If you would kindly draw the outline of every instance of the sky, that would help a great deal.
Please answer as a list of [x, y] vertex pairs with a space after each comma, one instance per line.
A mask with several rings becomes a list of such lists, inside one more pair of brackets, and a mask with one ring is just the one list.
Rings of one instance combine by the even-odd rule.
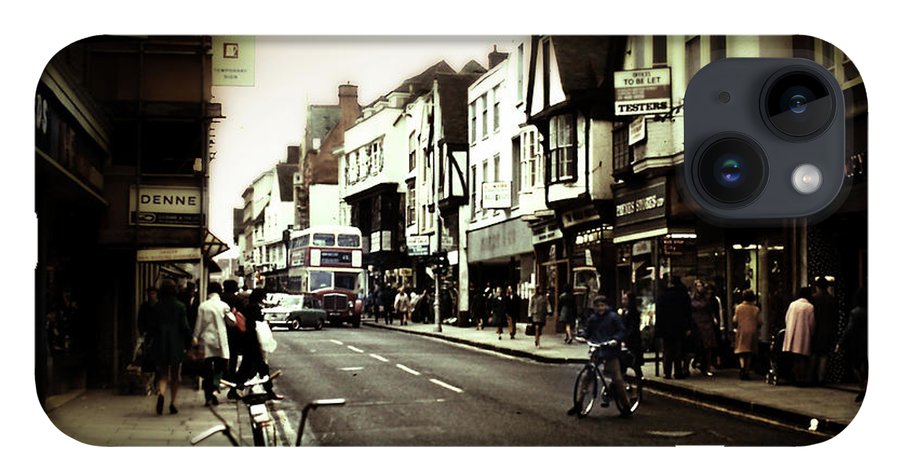
[[[472, 59], [487, 68], [487, 58], [495, 44], [500, 52], [512, 53], [517, 43], [517, 37], [507, 36], [494, 38], [469, 36], [445, 37], [337, 37], [257, 36], [255, 44], [256, 70], [255, 87], [217, 86], [213, 88], [213, 101], [221, 103], [225, 117], [215, 128], [215, 158], [210, 165], [210, 230], [221, 239], [229, 243], [232, 238], [233, 209], [243, 207], [242, 193], [258, 175], [286, 159], [288, 145], [299, 145], [303, 134], [307, 104], [338, 104], [338, 86], [349, 82], [358, 86], [359, 103], [364, 106], [397, 87], [406, 79], [418, 74], [442, 59], [457, 71]], [[236, 250], [232, 249], [219, 257], [236, 256]]]

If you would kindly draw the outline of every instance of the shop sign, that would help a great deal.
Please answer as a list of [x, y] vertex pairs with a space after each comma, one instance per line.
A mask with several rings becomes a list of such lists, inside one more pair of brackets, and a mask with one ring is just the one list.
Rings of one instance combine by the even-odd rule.
[[454, 247], [454, 243], [453, 236], [448, 233], [443, 233], [441, 236], [441, 249], [445, 251], [452, 249]]
[[506, 209], [511, 207], [511, 182], [486, 182], [482, 183], [482, 209]]
[[412, 235], [407, 237], [406, 244], [407, 242], [407, 256], [428, 256], [430, 253], [430, 236], [426, 235]]
[[413, 273], [411, 268], [400, 268], [398, 271], [399, 276], [404, 277], [410, 277], [414, 274]]
[[201, 258], [201, 252], [199, 247], [184, 247], [182, 248], [168, 248], [142, 249], [137, 251], [137, 261], [142, 262], [177, 261], [198, 260]]
[[563, 238], [563, 235], [561, 231], [553, 225], [547, 225], [533, 230], [532, 245], [534, 245]]
[[671, 68], [658, 68], [626, 71], [618, 71], [614, 73], [615, 103], [615, 112], [617, 116], [637, 115], [646, 114], [663, 114], [671, 111]]
[[648, 186], [634, 190], [626, 190], [617, 195], [615, 202], [616, 216], [616, 225], [621, 226], [665, 217], [666, 187], [665, 179], [661, 178]]
[[201, 225], [202, 210], [201, 205], [201, 192], [199, 188], [193, 187], [161, 186], [141, 186], [138, 194], [138, 187], [130, 186], [130, 224], [154, 226], [196, 227]]
[[370, 251], [372, 253], [381, 251], [382, 241], [381, 231], [375, 231], [370, 236]]
[[631, 146], [645, 139], [646, 137], [646, 116], [640, 116], [630, 123], [629, 128], [629, 134], [628, 145]]
[[640, 240], [642, 241], [635, 242], [632, 247], [632, 255], [636, 256], [644, 254], [648, 254], [652, 252], [652, 240]]
[[255, 86], [255, 37], [249, 36], [214, 36], [212, 40], [212, 86], [245, 86], [250, 87]]

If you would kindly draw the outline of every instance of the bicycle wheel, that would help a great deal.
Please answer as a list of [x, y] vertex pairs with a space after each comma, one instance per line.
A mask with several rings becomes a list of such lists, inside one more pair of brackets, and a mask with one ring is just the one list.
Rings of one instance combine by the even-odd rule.
[[634, 413], [637, 409], [642, 399], [643, 378], [638, 375], [636, 371], [631, 365], [623, 369], [623, 377], [625, 384], [625, 392], [628, 397], [630, 404], [626, 406], [624, 402], [621, 402], [619, 398], [614, 398], [617, 407], [621, 415], [628, 415]]
[[595, 369], [592, 365], [588, 364], [580, 371], [576, 379], [573, 392], [573, 404], [581, 407], [580, 415], [585, 416], [590, 412], [597, 397], [598, 385]]
[[261, 447], [266, 447], [277, 446], [275, 430], [274, 425], [268, 424], [262, 424], [260, 425], [253, 425], [252, 430], [253, 440], [254, 446]]

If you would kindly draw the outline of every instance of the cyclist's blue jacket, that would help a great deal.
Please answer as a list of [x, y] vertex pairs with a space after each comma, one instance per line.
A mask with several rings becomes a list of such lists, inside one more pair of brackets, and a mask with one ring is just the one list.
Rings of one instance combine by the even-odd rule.
[[[602, 315], [594, 311], [588, 319], [585, 326], [585, 338], [592, 343], [602, 343], [614, 339], [619, 342], [623, 341], [626, 335], [626, 329], [623, 320], [617, 313], [610, 309], [606, 314]], [[618, 347], [614, 348], [602, 348], [598, 349], [599, 357], [604, 358], [620, 356], [621, 352]]]

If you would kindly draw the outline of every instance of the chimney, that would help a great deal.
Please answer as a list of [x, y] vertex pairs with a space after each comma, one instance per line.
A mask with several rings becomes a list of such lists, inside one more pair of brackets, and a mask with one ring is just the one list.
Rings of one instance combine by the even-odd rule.
[[286, 163], [293, 164], [299, 164], [300, 152], [300, 146], [288, 146], [287, 151], [287, 159]]
[[494, 48], [493, 52], [489, 53], [488, 58], [488, 65], [489, 63], [488, 69], [492, 69], [508, 57], [508, 53], [502, 53], [497, 51], [497, 46], [495, 45], [492, 47]]
[[358, 86], [349, 83], [347, 84], [339, 85], [339, 103], [341, 110], [341, 122], [347, 127], [353, 123], [360, 114], [360, 107], [358, 103]]

